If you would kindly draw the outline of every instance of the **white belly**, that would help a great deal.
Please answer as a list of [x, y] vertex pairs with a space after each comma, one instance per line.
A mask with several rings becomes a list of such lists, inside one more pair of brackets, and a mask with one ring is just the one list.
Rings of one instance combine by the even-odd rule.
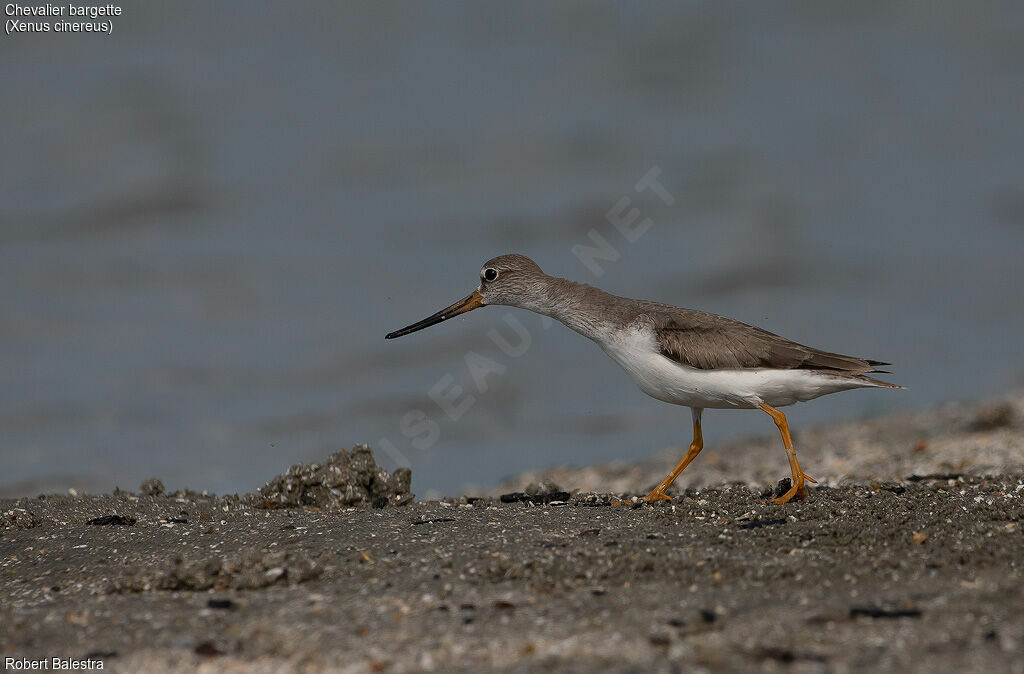
[[827, 374], [818, 371], [797, 369], [783, 370], [760, 368], [713, 370], [702, 370], [677, 363], [662, 355], [652, 336], [630, 330], [619, 333], [616, 338], [600, 344], [603, 350], [619, 364], [643, 392], [661, 401], [697, 408], [754, 408], [763, 403], [776, 407], [782, 407], [832, 393], [872, 385], [861, 380]]

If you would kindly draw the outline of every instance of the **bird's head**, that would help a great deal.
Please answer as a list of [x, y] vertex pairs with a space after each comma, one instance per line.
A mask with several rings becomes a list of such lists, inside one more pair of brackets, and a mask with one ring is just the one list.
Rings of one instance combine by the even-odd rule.
[[422, 320], [387, 335], [386, 339], [397, 338], [428, 327], [458, 315], [486, 305], [500, 305], [521, 306], [544, 281], [546, 276], [535, 262], [526, 256], [518, 254], [506, 254], [491, 259], [484, 263], [479, 273], [479, 284], [475, 290], [463, 299]]

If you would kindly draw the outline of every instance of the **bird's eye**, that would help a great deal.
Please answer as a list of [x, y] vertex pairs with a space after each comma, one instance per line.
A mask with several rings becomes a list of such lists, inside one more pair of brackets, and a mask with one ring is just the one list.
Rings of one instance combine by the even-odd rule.
[[488, 281], [493, 281], [497, 278], [498, 274], [497, 270], [493, 268], [488, 268], [483, 271], [482, 277]]

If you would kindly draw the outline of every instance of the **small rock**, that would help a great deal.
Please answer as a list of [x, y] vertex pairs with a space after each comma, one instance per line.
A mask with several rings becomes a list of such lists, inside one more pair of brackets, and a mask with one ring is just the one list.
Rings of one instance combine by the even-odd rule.
[[784, 478], [778, 482], [772, 494], [773, 496], [777, 498], [781, 497], [787, 493], [792, 486], [791, 478]]
[[91, 525], [100, 526], [115, 525], [130, 526], [135, 524], [137, 520], [133, 517], [112, 514], [93, 518], [87, 521], [86, 524]]
[[203, 641], [195, 647], [195, 653], [202, 656], [211, 657], [222, 655], [223, 651], [219, 650], [211, 641]]
[[905, 609], [888, 609], [870, 606], [866, 607], [851, 607], [850, 612], [850, 618], [863, 617], [888, 619], [909, 617], [914, 618], [923, 616], [920, 610], [911, 608]]
[[140, 486], [139, 491], [140, 495], [147, 496], [160, 496], [165, 492], [165, 488], [161, 480], [155, 477], [151, 477], [143, 481]]
[[232, 610], [238, 607], [236, 603], [229, 599], [209, 599], [207, 602], [207, 607], [212, 609], [225, 610]]

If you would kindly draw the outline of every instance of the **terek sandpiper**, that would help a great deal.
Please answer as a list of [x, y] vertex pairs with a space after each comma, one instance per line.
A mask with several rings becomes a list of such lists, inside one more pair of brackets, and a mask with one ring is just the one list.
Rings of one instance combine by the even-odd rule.
[[659, 400], [692, 408], [693, 440], [684, 458], [644, 501], [671, 500], [665, 491], [702, 449], [701, 416], [703, 409], [759, 409], [771, 416], [780, 431], [792, 473], [792, 487], [773, 502], [780, 504], [806, 497], [805, 480], [814, 482], [799, 466], [785, 415], [778, 408], [840, 391], [866, 387], [895, 389], [904, 388], [869, 377], [866, 373], [887, 373], [875, 368], [889, 363], [833, 353], [807, 347], [756, 327], [721, 316], [655, 302], [618, 297], [588, 285], [546, 275], [533, 260], [516, 253], [489, 259], [480, 271], [480, 284], [470, 295], [429, 317], [385, 336], [389, 339], [401, 337], [488, 304], [520, 307], [555, 319], [595, 342], [622, 367], [643, 392]]

